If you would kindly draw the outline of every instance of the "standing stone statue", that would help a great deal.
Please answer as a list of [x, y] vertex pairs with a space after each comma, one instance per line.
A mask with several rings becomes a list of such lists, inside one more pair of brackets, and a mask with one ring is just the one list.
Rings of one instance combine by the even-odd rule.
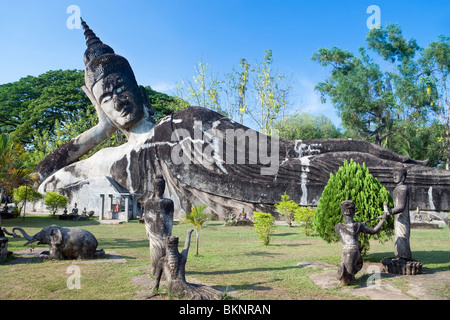
[[152, 197], [145, 201], [144, 206], [144, 219], [147, 237], [148, 237], [150, 245], [151, 268], [151, 272], [154, 276], [156, 267], [161, 257], [165, 256], [165, 239], [171, 235], [173, 222], [174, 206], [173, 201], [163, 197], [165, 189], [165, 179], [160, 175], [158, 175], [153, 182], [154, 193]]
[[396, 257], [407, 260], [411, 260], [412, 256], [410, 246], [410, 224], [409, 201], [410, 197], [408, 188], [404, 183], [407, 176], [407, 169], [402, 165], [397, 165], [393, 171], [393, 179], [396, 186], [393, 192], [394, 208], [389, 213], [394, 215], [395, 246], [394, 250]]
[[358, 239], [361, 232], [369, 234], [374, 234], [378, 232], [387, 218], [388, 214], [387, 212], [382, 216], [380, 222], [373, 228], [367, 226], [363, 223], [354, 221], [353, 219], [355, 214], [355, 203], [351, 200], [346, 200], [341, 203], [341, 209], [344, 219], [344, 223], [338, 223], [335, 227], [335, 231], [338, 235], [342, 243], [342, 248], [341, 263], [338, 268], [337, 277], [341, 282], [342, 284], [347, 285], [354, 279], [354, 275], [361, 270], [363, 263], [362, 257], [359, 248]]
[[394, 208], [388, 212], [394, 216], [394, 225], [395, 241], [394, 248], [395, 258], [386, 258], [382, 260], [383, 270], [391, 273], [404, 274], [414, 274], [421, 273], [422, 263], [419, 261], [413, 260], [410, 247], [410, 214], [409, 210], [410, 200], [410, 195], [407, 187], [404, 183], [407, 176], [407, 171], [403, 164], [399, 164], [394, 167], [393, 174], [393, 179], [396, 186], [393, 192]]

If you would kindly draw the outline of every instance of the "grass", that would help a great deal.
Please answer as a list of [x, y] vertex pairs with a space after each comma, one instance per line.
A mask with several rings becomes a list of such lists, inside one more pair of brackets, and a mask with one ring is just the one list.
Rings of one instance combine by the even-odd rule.
[[[340, 261], [341, 244], [328, 244], [317, 236], [307, 236], [300, 232], [298, 228], [277, 225], [270, 244], [266, 247], [259, 242], [254, 228], [224, 226], [223, 222], [207, 222], [200, 232], [199, 257], [195, 257], [195, 241], [192, 241], [186, 269], [187, 277], [192, 277], [202, 282], [231, 288], [239, 292], [239, 299], [355, 299], [355, 296], [342, 292], [339, 287], [328, 290], [318, 287], [309, 279], [310, 275], [319, 271], [309, 268], [297, 268], [297, 263], [301, 261], [319, 261], [338, 265]], [[31, 235], [39, 231], [42, 227], [52, 224], [81, 227], [93, 233], [99, 241], [99, 247], [108, 252], [112, 252], [126, 259], [128, 263], [84, 263], [74, 262], [80, 267], [81, 281], [81, 290], [68, 290], [67, 279], [71, 276], [66, 271], [73, 261], [51, 261], [29, 260], [25, 263], [15, 263], [14, 255], [0, 265], [0, 285], [3, 299], [83, 299], [87, 300], [106, 299], [130, 300], [144, 287], [133, 284], [132, 280], [133, 276], [142, 275], [146, 272], [142, 267], [150, 265], [149, 248], [144, 225], [134, 221], [117, 225], [101, 225], [95, 220], [81, 222], [69, 221], [61, 221], [52, 217], [31, 216], [24, 218], [3, 220], [3, 227], [10, 231], [13, 226], [21, 226]], [[450, 270], [449, 235], [447, 228], [438, 229], [412, 229], [411, 244], [414, 258], [423, 261], [425, 268], [433, 269]], [[393, 240], [383, 244], [372, 241], [369, 253], [364, 261], [378, 263], [384, 257], [393, 256]], [[187, 230], [193, 227], [189, 224], [180, 224], [174, 221], [173, 234], [180, 237], [180, 251], [184, 244]], [[9, 238], [8, 250], [13, 251], [26, 249], [23, 238]], [[46, 249], [46, 245], [35, 245]]]

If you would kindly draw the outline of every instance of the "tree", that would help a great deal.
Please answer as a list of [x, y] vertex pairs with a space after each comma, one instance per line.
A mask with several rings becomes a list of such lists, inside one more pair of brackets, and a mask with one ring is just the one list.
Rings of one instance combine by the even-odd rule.
[[144, 86], [150, 99], [151, 105], [155, 112], [153, 116], [155, 122], [164, 117], [168, 115], [176, 112], [188, 107], [189, 106], [187, 102], [176, 96], [170, 96], [164, 93], [159, 92], [154, 90], [149, 86]]
[[303, 140], [318, 139], [337, 138], [343, 135], [341, 133], [335, 126], [325, 115], [314, 116], [308, 113], [303, 112], [292, 116], [286, 116], [283, 121], [279, 120], [275, 125], [275, 127], [279, 132], [282, 139], [292, 140], [303, 139]]
[[199, 254], [199, 238], [200, 230], [208, 217], [204, 210], [208, 207], [205, 205], [195, 205], [191, 207], [191, 212], [187, 214], [185, 218], [181, 223], [185, 223], [187, 222], [193, 224], [196, 230], [196, 256], [200, 255]]
[[5, 193], [11, 197], [13, 189], [17, 188], [23, 183], [29, 179], [32, 170], [31, 170], [27, 161], [24, 147], [20, 143], [13, 141], [11, 135], [4, 133], [0, 135], [0, 178], [1, 200], [3, 200], [3, 194]]
[[282, 120], [284, 117], [284, 113], [289, 101], [289, 95], [292, 88], [292, 84], [288, 80], [286, 76], [272, 69], [273, 61], [272, 50], [270, 49], [265, 51], [266, 53], [263, 62], [256, 65], [256, 76], [253, 83], [257, 101], [256, 100], [257, 109], [250, 111], [250, 113], [259, 126], [261, 131], [266, 134], [271, 135], [274, 123], [281, 111]]
[[283, 118], [289, 103], [290, 93], [293, 87], [291, 82], [287, 76], [273, 69], [273, 63], [272, 50], [265, 50], [264, 62], [255, 63], [255, 67], [251, 68], [250, 64], [246, 59], [242, 58], [238, 67], [233, 67], [231, 72], [226, 74], [224, 78], [212, 74], [209, 64], [202, 59], [197, 63], [193, 80], [183, 80], [177, 87], [177, 95], [180, 99], [187, 100], [189, 103], [216, 111], [232, 119], [239, 119], [240, 123], [244, 125], [244, 115], [248, 115], [262, 131], [270, 136], [275, 122], [279, 117]]
[[239, 118], [239, 121], [242, 125], [244, 121], [244, 114], [248, 113], [247, 98], [249, 89], [250, 71], [251, 73], [250, 66], [246, 59], [242, 58], [239, 66], [237, 70], [234, 66], [231, 73], [226, 74], [225, 87], [226, 87], [225, 91], [226, 97], [228, 104], [227, 112], [230, 118], [230, 119]]
[[424, 52], [422, 63], [424, 71], [421, 80], [425, 87], [430, 103], [430, 108], [443, 127], [443, 134], [438, 142], [443, 143], [445, 150], [444, 157], [446, 170], [450, 170], [450, 77], [450, 37], [440, 36], [437, 41], [431, 42]]
[[55, 120], [59, 120], [61, 123], [72, 122], [78, 114], [84, 114], [88, 109], [90, 105], [89, 99], [81, 92], [81, 87], [84, 82], [84, 72], [80, 70], [57, 70], [55, 71], [49, 71], [37, 77], [29, 76], [23, 78], [16, 82], [6, 84], [0, 86], [0, 124], [2, 124], [2, 130], [9, 132], [14, 132], [14, 136], [27, 146], [32, 145], [35, 132], [47, 131], [54, 132], [55, 128]]
[[304, 231], [307, 236], [311, 235], [314, 230], [313, 224], [315, 212], [316, 210], [310, 207], [299, 207], [295, 212], [294, 217], [294, 221], [300, 224], [300, 228], [304, 230]]
[[281, 194], [281, 199], [277, 204], [276, 202], [275, 207], [278, 213], [284, 217], [287, 222], [289, 227], [292, 227], [292, 222], [294, 221], [294, 217], [296, 212], [299, 208], [299, 206], [295, 201], [291, 200], [290, 199], [289, 195], [287, 195], [286, 190], [282, 196]]
[[416, 81], [420, 73], [420, 65], [416, 55], [420, 52], [420, 48], [414, 39], [407, 40], [403, 37], [401, 29], [398, 25], [389, 25], [384, 29], [371, 29], [366, 38], [368, 48], [376, 53], [387, 62], [388, 67], [384, 71], [381, 64], [377, 64], [374, 59], [370, 57], [365, 48], [359, 47], [359, 58], [348, 51], [337, 48], [320, 48], [311, 58], [325, 67], [331, 67], [330, 75], [326, 80], [317, 84], [316, 88], [321, 94], [323, 102], [329, 97], [338, 110], [344, 128], [363, 139], [371, 140], [379, 145], [390, 136], [404, 129], [402, 124], [408, 121], [417, 122], [427, 115], [425, 106], [429, 103], [426, 98], [426, 86], [422, 83]]
[[41, 199], [42, 198], [42, 194], [41, 194], [30, 186], [23, 185], [13, 190], [14, 204], [15, 202], [16, 208], [18, 208], [17, 212], [19, 215], [27, 201], [32, 203], [37, 201]]
[[47, 210], [49, 210], [52, 214], [54, 216], [59, 208], [63, 208], [67, 206], [68, 198], [66, 196], [59, 194], [55, 191], [56, 192], [47, 192], [44, 198], [44, 203], [46, 206]]
[[[212, 73], [208, 74], [210, 71], [210, 66], [204, 59], [200, 59], [195, 67], [195, 73], [193, 77], [193, 82], [189, 80], [182, 80], [180, 85], [178, 83], [178, 94], [181, 99], [192, 103], [197, 106], [208, 108], [223, 114], [226, 114], [221, 105], [221, 82], [216, 75], [215, 77]], [[189, 95], [185, 99], [183, 95], [184, 91], [187, 91]]]
[[256, 232], [258, 237], [264, 245], [268, 245], [270, 243], [271, 237], [273, 233], [275, 223], [275, 219], [270, 213], [254, 212], [253, 215], [255, 221], [254, 224]]
[[[334, 230], [336, 224], [344, 221], [340, 206], [342, 201], [347, 200], [353, 200], [355, 203], [356, 213], [354, 219], [355, 221], [362, 222], [373, 219], [383, 214], [383, 203], [386, 202], [389, 207], [393, 208], [393, 200], [388, 190], [375, 178], [371, 175], [364, 163], [362, 167], [351, 159], [350, 162], [344, 161], [344, 165], [339, 168], [335, 175], [331, 173], [327, 184], [324, 189], [315, 214], [313, 224], [315, 230], [327, 243], [340, 241]], [[381, 241], [385, 241], [393, 235], [393, 218], [389, 218], [383, 226], [380, 232], [374, 235], [360, 234], [360, 241], [363, 255], [370, 249], [369, 239], [373, 238]], [[367, 225], [373, 228], [377, 223], [376, 219], [367, 223]]]

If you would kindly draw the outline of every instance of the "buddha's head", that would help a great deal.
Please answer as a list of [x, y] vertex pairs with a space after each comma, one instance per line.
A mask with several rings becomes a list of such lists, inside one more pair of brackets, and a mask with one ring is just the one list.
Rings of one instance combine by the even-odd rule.
[[403, 183], [406, 179], [407, 175], [407, 171], [403, 164], [399, 163], [394, 168], [393, 173], [393, 177], [394, 183], [399, 184]]
[[150, 115], [152, 110], [144, 88], [139, 86], [136, 81], [132, 68], [126, 59], [119, 55], [115, 54], [114, 50], [99, 39], [82, 19], [82, 24], [86, 40], [87, 48], [84, 55], [85, 71], [85, 85], [91, 92], [104, 112], [113, 123], [121, 130], [125, 130], [130, 128], [145, 116], [145, 107]]
[[154, 193], [157, 198], [162, 198], [164, 194], [165, 188], [165, 181], [162, 175], [157, 175], [153, 181], [153, 183]]

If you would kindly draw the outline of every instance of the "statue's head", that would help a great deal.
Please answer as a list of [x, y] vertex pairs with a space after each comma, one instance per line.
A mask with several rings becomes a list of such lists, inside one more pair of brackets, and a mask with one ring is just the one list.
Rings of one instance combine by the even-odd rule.
[[346, 216], [353, 218], [355, 214], [355, 205], [354, 201], [350, 200], [345, 200], [341, 202], [341, 210], [343, 215]]
[[154, 180], [153, 183], [154, 193], [156, 197], [161, 198], [163, 197], [165, 189], [165, 181], [162, 175], [157, 175]]
[[397, 184], [405, 181], [407, 176], [407, 171], [403, 164], [399, 163], [394, 167], [393, 172], [393, 177], [394, 183], [396, 183]]
[[170, 236], [165, 239], [166, 243], [168, 249], [173, 249], [178, 248], [179, 238], [180, 237], [174, 236]]
[[85, 71], [85, 81], [86, 87], [90, 90], [100, 106], [111, 121], [120, 129], [127, 129], [142, 119], [145, 115], [144, 107], [151, 109], [144, 87], [139, 87], [136, 81], [132, 68], [125, 58], [116, 54], [112, 48], [102, 42], [94, 33], [82, 19], [82, 24], [86, 41], [87, 48], [84, 55]]

